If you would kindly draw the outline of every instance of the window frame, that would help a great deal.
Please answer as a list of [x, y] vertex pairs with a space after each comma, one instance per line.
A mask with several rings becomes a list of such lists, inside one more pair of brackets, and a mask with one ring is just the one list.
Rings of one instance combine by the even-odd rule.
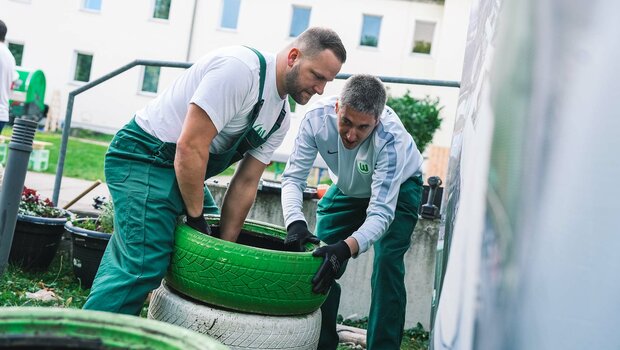
[[[15, 59], [15, 62], [17, 67], [21, 67], [23, 62], [23, 58], [25, 49], [25, 43], [21, 42], [14, 41], [10, 41], [6, 40], [7, 47]], [[20, 57], [21, 59], [19, 63], [19, 65], [16, 58], [13, 52], [10, 48], [11, 45], [20, 45], [21, 47], [21, 53]]]
[[[432, 56], [434, 52], [435, 40], [437, 34], [437, 30], [438, 22], [430, 20], [417, 20], [417, 18], [414, 22], [414, 26], [413, 33], [411, 40], [411, 47], [409, 51], [411, 55], [417, 55], [427, 57]], [[433, 28], [432, 37], [430, 43], [430, 49], [428, 53], [422, 52], [416, 52], [414, 51], [416, 44], [416, 34], [418, 31], [418, 26], [417, 28], [418, 23], [428, 24], [432, 24]]]
[[[139, 95], [153, 96], [157, 96], [159, 89], [159, 84], [161, 76], [161, 66], [142, 66], [141, 73], [141, 78], [139, 82], [138, 91]], [[144, 90], [145, 80], [146, 76], [147, 68], [151, 68], [149, 67], [156, 68], [159, 70], [157, 74], [157, 81], [155, 85], [155, 91], [150, 91]]]
[[[73, 56], [73, 60], [71, 76], [71, 83], [79, 85], [85, 84], [91, 81], [92, 72], [93, 68], [94, 57], [94, 53], [86, 51], [74, 50]], [[88, 80], [86, 81], [77, 80], [76, 78], [79, 56], [80, 55], [87, 56], [91, 56], [91, 60], [88, 75]]]
[[90, 0], [82, 0], [80, 10], [91, 13], [101, 13], [103, 4], [103, 0], [99, 0], [99, 9], [95, 9], [86, 7], [86, 5]]
[[[230, 31], [234, 32], [238, 31], [241, 6], [241, 1], [243, 0], [221, 0], [221, 6], [220, 19], [218, 25], [218, 29], [226, 31]], [[224, 17], [227, 2], [231, 2], [234, 1], [238, 2], [238, 6], [237, 8], [234, 26], [234, 28], [228, 27], [223, 27]]]
[[[383, 16], [381, 15], [362, 13], [362, 19], [361, 23], [360, 34], [358, 43], [358, 47], [362, 48], [377, 49], [379, 48], [379, 43], [380, 39]], [[366, 17], [375, 17], [379, 19], [379, 24], [377, 33], [376, 38], [376, 45], [372, 46], [373, 45], [366, 45], [362, 43], [364, 36], [365, 21]]]
[[[291, 17], [288, 36], [290, 38], [295, 38], [301, 34], [304, 31], [310, 27], [310, 21], [312, 13], [312, 7], [308, 6], [292, 4], [291, 13]], [[307, 21], [305, 28], [295, 35], [292, 34], [293, 29], [293, 25], [295, 17], [295, 10], [297, 9], [308, 10]]]
[[152, 7], [150, 15], [150, 19], [156, 21], [166, 22], [170, 21], [171, 12], [172, 6], [172, 0], [168, 0], [169, 1], [167, 14], [167, 18], [165, 18], [155, 17], [157, 8], [158, 2], [165, 1], [167, 0], [153, 0], [152, 1]]

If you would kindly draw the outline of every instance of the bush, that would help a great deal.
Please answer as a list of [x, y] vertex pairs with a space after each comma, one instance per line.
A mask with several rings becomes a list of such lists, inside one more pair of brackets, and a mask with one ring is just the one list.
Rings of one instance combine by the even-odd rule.
[[400, 118], [406, 129], [412, 136], [416, 143], [418, 149], [423, 152], [428, 144], [432, 141], [433, 136], [436, 130], [440, 127], [442, 120], [439, 116], [439, 112], [444, 107], [440, 107], [438, 98], [432, 99], [428, 96], [423, 99], [416, 99], [411, 96], [408, 90], [403, 97], [396, 97], [388, 96], [387, 105], [393, 109]]

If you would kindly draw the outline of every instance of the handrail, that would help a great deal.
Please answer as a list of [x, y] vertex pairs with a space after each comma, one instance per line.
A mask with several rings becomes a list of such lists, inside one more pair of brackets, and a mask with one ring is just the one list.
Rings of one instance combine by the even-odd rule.
[[[66, 153], [75, 97], [80, 94], [136, 66], [151, 66], [175, 68], [182, 68], [186, 69], [191, 67], [192, 63], [154, 60], [144, 60], [138, 59], [80, 87], [70, 92], [68, 98], [66, 114], [64, 122], [60, 151], [56, 173], [52, 200], [56, 205], [58, 202]], [[460, 82], [452, 81], [405, 78], [398, 77], [378, 76], [384, 83], [391, 83], [432, 86], [460, 88]], [[348, 79], [352, 74], [338, 74], [335, 79]]]
[[81, 93], [86, 91], [124, 72], [136, 66], [142, 65], [147, 66], [169, 67], [174, 68], [188, 68], [193, 64], [185, 62], [176, 62], [152, 60], [134, 60], [134, 61], [76, 89], [70, 92], [68, 96], [67, 109], [63, 129], [60, 151], [56, 173], [52, 201], [56, 204], [58, 204], [59, 194], [66, 155], [66, 151], [70, 129], [74, 103], [75, 97]]

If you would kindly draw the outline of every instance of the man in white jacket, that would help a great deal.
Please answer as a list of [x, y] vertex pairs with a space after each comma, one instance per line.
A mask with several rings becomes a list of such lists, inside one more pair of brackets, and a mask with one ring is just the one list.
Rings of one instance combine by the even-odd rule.
[[404, 282], [404, 255], [409, 247], [412, 233], [418, 218], [418, 209], [422, 195], [421, 165], [423, 159], [414, 141], [392, 109], [386, 106], [386, 92], [381, 80], [369, 75], [354, 75], [347, 80], [340, 97], [325, 98], [308, 111], [301, 125], [294, 149], [283, 175], [282, 203], [287, 231], [285, 243], [293, 250], [301, 250], [307, 241], [317, 243], [317, 238], [309, 232], [302, 210], [302, 191], [316, 155], [320, 153], [328, 166], [333, 184], [318, 204], [316, 231], [318, 237], [329, 245], [316, 249], [312, 255], [324, 257], [324, 261], [313, 280], [313, 292], [330, 294], [322, 307], [321, 335], [318, 348], [324, 350], [337, 348], [336, 320], [340, 296], [340, 287], [335, 281], [344, 271], [348, 258], [364, 253], [373, 245], [375, 252], [371, 284], [372, 297], [368, 328], [368, 349], [399, 349], [403, 334], [406, 302], [406, 292]]

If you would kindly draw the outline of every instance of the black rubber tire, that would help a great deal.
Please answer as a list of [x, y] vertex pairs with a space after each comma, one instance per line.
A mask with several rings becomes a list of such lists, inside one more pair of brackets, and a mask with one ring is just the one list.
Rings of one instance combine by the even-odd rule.
[[132, 316], [122, 315], [103, 312], [71, 309], [29, 307], [12, 307], [3, 309], [0, 313], [0, 349], [25, 348], [80, 349], [93, 350], [106, 349], [195, 350], [224, 350], [228, 348], [209, 337], [183, 328], [165, 323]]
[[233, 350], [277, 350], [281, 349], [292, 350], [313, 350], [317, 348], [320, 334], [321, 316], [321, 310], [305, 315], [285, 316], [270, 316], [229, 311], [209, 306], [183, 296], [168, 287], [164, 281], [160, 287], [153, 292], [149, 306], [148, 313], [149, 318], [169, 323], [204, 334], [208, 335], [228, 346]]
[[[269, 315], [298, 315], [311, 313], [319, 308], [327, 296], [312, 292], [311, 280], [322, 262], [322, 258], [312, 257], [311, 252], [316, 246], [307, 244], [307, 251], [302, 253], [281, 251], [260, 248], [224, 241], [201, 233], [181, 223], [177, 228], [175, 235], [175, 248], [171, 261], [171, 266], [166, 278], [169, 285], [181, 293], [208, 304], [239, 311]], [[282, 241], [286, 235], [284, 228], [255, 221], [246, 220], [242, 230]], [[219, 217], [209, 216], [208, 220], [211, 225], [218, 225]]]

